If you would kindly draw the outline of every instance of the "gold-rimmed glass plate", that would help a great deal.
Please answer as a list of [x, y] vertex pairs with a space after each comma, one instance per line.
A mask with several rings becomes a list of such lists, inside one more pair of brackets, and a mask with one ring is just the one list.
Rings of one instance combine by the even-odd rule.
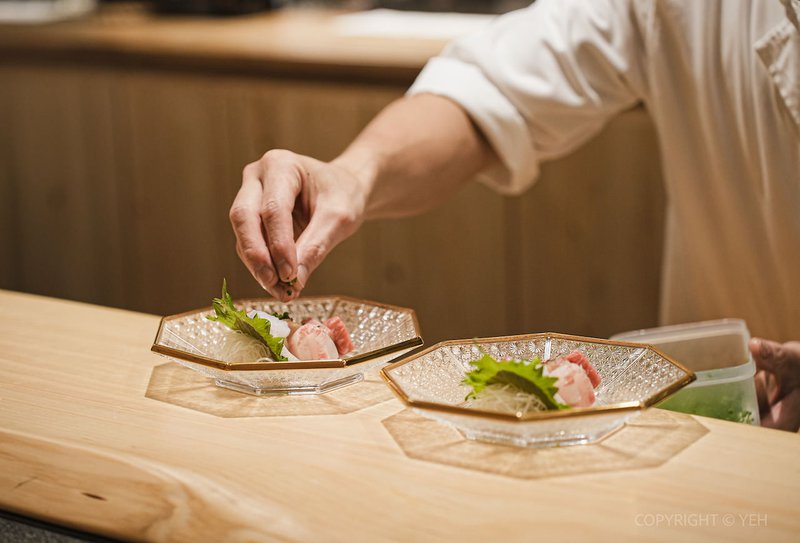
[[[382, 376], [402, 401], [423, 415], [456, 428], [467, 438], [526, 447], [540, 447], [590, 443], [601, 439], [623, 426], [626, 421], [648, 407], [674, 393], [696, 378], [692, 372], [649, 345], [549, 333], [490, 338], [444, 341], [381, 368]], [[601, 382], [595, 391], [596, 401], [592, 407], [525, 413], [481, 410], [470, 405], [465, 399], [471, 388], [462, 381], [472, 368], [470, 363], [486, 353], [498, 359], [530, 360], [538, 356], [542, 361], [578, 350], [586, 355], [601, 377]]]
[[222, 347], [233, 332], [222, 324], [206, 318], [214, 314], [211, 306], [162, 318], [151, 350], [213, 379], [218, 386], [257, 395], [294, 394], [319, 394], [360, 381], [364, 372], [422, 344], [417, 316], [412, 309], [344, 296], [303, 297], [287, 303], [268, 298], [241, 299], [234, 302], [237, 308], [275, 313], [288, 312], [295, 321], [311, 318], [323, 321], [332, 316], [341, 318], [348, 330], [355, 348], [344, 357], [331, 360], [316, 360], [285, 362], [250, 360], [225, 360]]

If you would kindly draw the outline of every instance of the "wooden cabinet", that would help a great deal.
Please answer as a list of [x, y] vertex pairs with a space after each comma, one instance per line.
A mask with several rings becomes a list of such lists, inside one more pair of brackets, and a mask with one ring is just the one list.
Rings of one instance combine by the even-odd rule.
[[[279, 38], [289, 24], [308, 33], [331, 16], [286, 14], [259, 15], [232, 21], [170, 19], [168, 23], [140, 11], [98, 14], [99, 19], [32, 29], [11, 28], [0, 33], [0, 226], [0, 287], [162, 314], [208, 305], [226, 277], [235, 296], [261, 295], [236, 255], [226, 212], [239, 186], [242, 167], [270, 148], [287, 148], [323, 159], [333, 158], [383, 106], [401, 95], [423, 63], [441, 44], [422, 41], [403, 48], [388, 40], [367, 44], [317, 32], [318, 43], [293, 49]], [[656, 324], [663, 207], [656, 140], [644, 110], [634, 110], [619, 117], [599, 136], [567, 158], [545, 165], [538, 185], [519, 198], [502, 197], [475, 183], [440, 209], [413, 219], [367, 223], [355, 236], [340, 245], [316, 273], [306, 292], [354, 295], [416, 308], [427, 343], [449, 338], [552, 330], [598, 336]], [[261, 44], [261, 32], [274, 37]]]

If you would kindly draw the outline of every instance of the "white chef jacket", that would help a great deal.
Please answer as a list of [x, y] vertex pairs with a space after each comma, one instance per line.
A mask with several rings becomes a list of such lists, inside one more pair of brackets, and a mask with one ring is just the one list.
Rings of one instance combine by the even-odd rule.
[[564, 155], [595, 135], [612, 116], [637, 104], [645, 104], [658, 133], [668, 200], [666, 235], [660, 317], [663, 325], [728, 317], [745, 319], [753, 334], [781, 341], [800, 338], [800, 57], [799, 0], [539, 0], [530, 7], [500, 16], [484, 31], [455, 41], [428, 63], [408, 93], [431, 92], [451, 98], [464, 107], [495, 150], [500, 161], [482, 173], [485, 181], [504, 194], [520, 193], [537, 178], [540, 161]]

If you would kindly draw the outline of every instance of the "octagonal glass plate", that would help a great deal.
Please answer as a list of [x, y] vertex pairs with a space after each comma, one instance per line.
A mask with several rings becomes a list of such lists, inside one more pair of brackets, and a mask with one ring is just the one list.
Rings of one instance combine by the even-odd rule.
[[256, 395], [319, 394], [360, 381], [365, 370], [387, 362], [391, 358], [422, 344], [417, 317], [412, 309], [343, 296], [304, 297], [287, 303], [265, 298], [235, 300], [236, 307], [240, 309], [282, 313], [286, 311], [298, 322], [308, 318], [323, 320], [333, 316], [341, 317], [350, 334], [355, 348], [343, 358], [328, 360], [311, 360], [286, 362], [264, 361], [225, 361], [220, 354], [222, 345], [233, 332], [222, 324], [205, 318], [214, 314], [213, 309], [209, 307], [162, 318], [151, 350], [213, 379], [218, 386]]
[[[458, 429], [466, 438], [527, 447], [541, 447], [591, 443], [603, 438], [624, 425], [625, 421], [648, 407], [672, 394], [695, 379], [694, 373], [649, 345], [621, 342], [551, 333], [450, 341], [442, 342], [386, 366], [380, 372], [400, 400], [424, 415]], [[472, 388], [462, 382], [472, 368], [470, 363], [486, 353], [497, 359], [530, 360], [537, 356], [543, 361], [578, 350], [586, 355], [601, 377], [601, 382], [595, 390], [596, 400], [592, 407], [524, 413], [481, 410], [470, 405], [464, 400]]]

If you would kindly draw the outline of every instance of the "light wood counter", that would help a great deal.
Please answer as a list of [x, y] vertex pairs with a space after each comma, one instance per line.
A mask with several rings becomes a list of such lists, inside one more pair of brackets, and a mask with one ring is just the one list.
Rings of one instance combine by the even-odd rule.
[[256, 398], [217, 389], [193, 373], [148, 351], [159, 321], [155, 316], [3, 291], [0, 299], [0, 509], [117, 538], [144, 541], [520, 541], [544, 540], [643, 541], [795, 541], [800, 530], [800, 438], [794, 434], [652, 409], [600, 444], [537, 451], [466, 442], [448, 429], [409, 412], [378, 382], [366, 381], [321, 398]]
[[[337, 32], [332, 11], [280, 11], [230, 18], [160, 17], [135, 4], [110, 4], [86, 19], [36, 27], [2, 26], [0, 34], [0, 254], [8, 255], [0, 269], [0, 287], [164, 315], [207, 305], [225, 277], [237, 298], [262, 295], [237, 257], [227, 212], [240, 184], [242, 168], [270, 148], [286, 148], [324, 160], [334, 158], [384, 105], [401, 96], [428, 58], [439, 51], [445, 42], [428, 39], [347, 37]], [[568, 157], [544, 165], [539, 183], [520, 198], [506, 198], [474, 183], [436, 211], [413, 219], [369, 223], [335, 250], [313, 276], [306, 294], [343, 294], [415, 308], [420, 318], [423, 335], [429, 342], [452, 338], [553, 331], [600, 337], [657, 324], [664, 201], [655, 133], [644, 110], [637, 108], [612, 121], [601, 134]]]
[[255, 75], [289, 75], [331, 80], [373, 81], [403, 85], [409, 85], [426, 60], [440, 51], [444, 43], [441, 39], [375, 36], [349, 36], [337, 31], [335, 19], [346, 11], [295, 8], [228, 17], [192, 16], [167, 16], [154, 13], [138, 2], [103, 5], [95, 15], [81, 19], [36, 27], [14, 25], [0, 26], [0, 57], [15, 61], [52, 60], [109, 63], [125, 66], [184, 68], [204, 71], [245, 72]]

